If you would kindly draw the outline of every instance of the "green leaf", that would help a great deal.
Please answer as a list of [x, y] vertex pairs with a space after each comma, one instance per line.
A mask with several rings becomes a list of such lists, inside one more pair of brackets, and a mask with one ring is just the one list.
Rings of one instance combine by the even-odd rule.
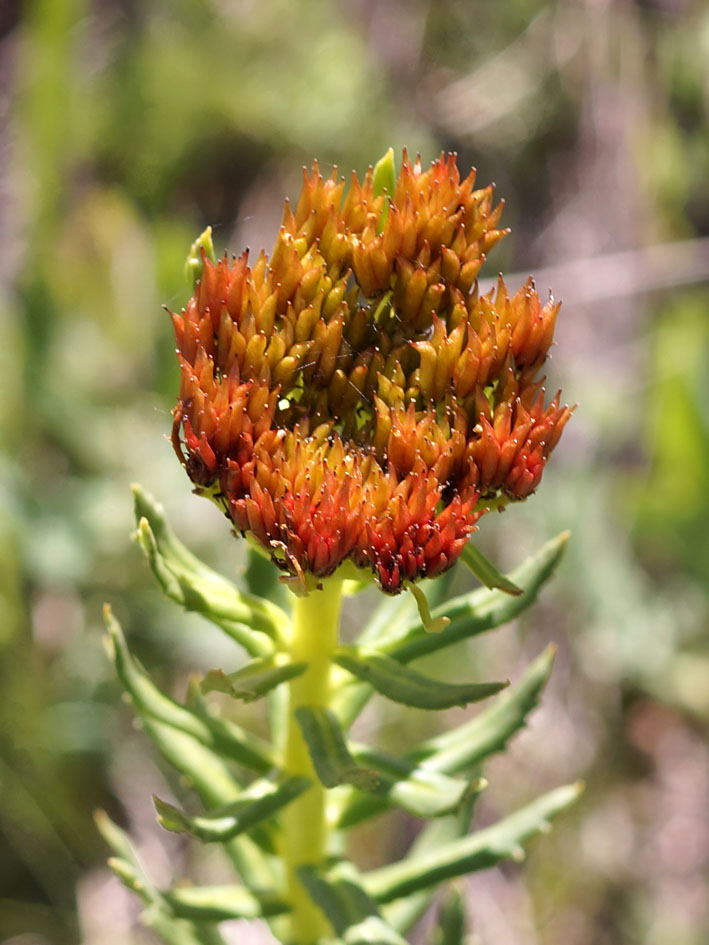
[[141, 914], [141, 921], [155, 932], [166, 945], [224, 945], [224, 941], [215, 928], [210, 928], [207, 923], [197, 923], [190, 920], [175, 918], [164, 909], [158, 906], [151, 906]]
[[[143, 718], [143, 727], [153, 742], [166, 759], [181, 773], [198, 793], [207, 807], [212, 808], [227, 805], [237, 801], [242, 790], [221, 760], [192, 737], [177, 729], [148, 718]], [[269, 859], [251, 837], [243, 834], [224, 842], [225, 849], [243, 880], [251, 887], [270, 888], [275, 880]]]
[[347, 748], [343, 734], [333, 713], [328, 709], [304, 706], [297, 709], [295, 714], [311, 756], [312, 762], [319, 779], [326, 787], [331, 788], [343, 784], [351, 784], [363, 790], [381, 790], [383, 785], [379, 775], [374, 769], [361, 767], [357, 764]]
[[176, 916], [166, 898], [149, 880], [143, 870], [126, 834], [109, 819], [105, 812], [99, 811], [96, 816], [96, 824], [105, 840], [119, 856], [109, 858], [108, 865], [126, 887], [136, 893], [148, 907], [140, 916], [144, 924], [158, 932], [168, 945], [225, 945], [217, 930], [208, 922], [184, 921]]
[[343, 936], [343, 942], [347, 945], [407, 945], [404, 939], [379, 916], [370, 916], [348, 929]]
[[472, 782], [451, 778], [416, 766], [365, 746], [354, 745], [349, 747], [356, 762], [373, 768], [381, 775], [382, 785], [380, 792], [373, 794], [351, 793], [344, 803], [337, 821], [338, 827], [344, 829], [386, 810], [393, 804], [418, 817], [427, 818], [441, 817], [457, 810], [470, 794], [479, 791], [484, 783], [476, 779]]
[[503, 749], [510, 738], [524, 726], [528, 715], [536, 705], [553, 667], [556, 648], [552, 644], [532, 662], [519, 682], [478, 715], [454, 729], [440, 734], [425, 742], [406, 756], [407, 760], [421, 765], [427, 769], [447, 774], [454, 774], [465, 770], [490, 755]]
[[159, 902], [161, 898], [160, 893], [148, 878], [143, 869], [127, 834], [113, 822], [105, 811], [99, 809], [94, 816], [95, 823], [101, 835], [107, 844], [116, 855], [108, 860], [108, 864], [115, 874], [120, 878], [124, 885], [136, 892], [146, 904]]
[[549, 830], [549, 821], [575, 801], [584, 787], [580, 783], [559, 787], [491, 826], [461, 839], [453, 841], [426, 855], [419, 855], [368, 873], [363, 878], [364, 887], [377, 902], [387, 902], [412, 893], [445, 880], [491, 866], [504, 859], [521, 860], [524, 855], [522, 844], [534, 835]]
[[[362, 646], [379, 643], [380, 639], [390, 639], [399, 637], [415, 622], [417, 605], [414, 596], [401, 594], [397, 596], [379, 595], [383, 598], [365, 626], [358, 640], [358, 644]], [[335, 694], [332, 706], [343, 728], [348, 729], [372, 694], [372, 687], [353, 679], [349, 684], [342, 685]], [[418, 590], [425, 595], [429, 608], [442, 603], [447, 597], [450, 586], [454, 576], [454, 569], [449, 569], [443, 574], [432, 580], [424, 580], [416, 585]]]
[[99, 832], [107, 844], [120, 859], [131, 864], [138, 869], [139, 864], [128, 835], [112, 821], [106, 812], [102, 810], [97, 810], [94, 815], [94, 821]]
[[495, 567], [471, 541], [463, 549], [460, 559], [486, 588], [497, 588], [517, 597], [523, 593], [522, 589], [513, 582]]
[[374, 688], [378, 692], [397, 702], [413, 707], [437, 710], [460, 706], [486, 698], [499, 692], [508, 683], [452, 684], [431, 679], [412, 670], [393, 659], [375, 650], [352, 646], [337, 649], [333, 657], [334, 662]]
[[302, 662], [292, 663], [282, 654], [275, 654], [269, 657], [255, 659], [234, 673], [227, 674], [220, 670], [210, 670], [205, 676], [201, 684], [202, 692], [216, 691], [228, 694], [234, 698], [248, 702], [258, 699], [280, 684], [302, 674], [309, 664]]
[[146, 903], [150, 904], [157, 898], [157, 894], [154, 896], [147, 891], [144, 883], [142, 871], [136, 868], [133, 863], [120, 857], [109, 857], [107, 864], [114, 874], [118, 877], [125, 887], [135, 893]]
[[347, 945], [406, 945], [406, 941], [381, 918], [377, 904], [364, 890], [355, 867], [347, 861], [342, 861], [324, 872], [313, 866], [308, 865], [298, 868], [298, 876], [316, 905], [322, 910], [340, 938]]
[[217, 754], [207, 748], [198, 740], [181, 730], [146, 716], [142, 720], [142, 728], [161, 753], [184, 777], [188, 784], [196, 790], [210, 806], [226, 804], [237, 800], [241, 790], [240, 784]]
[[[454, 815], [429, 821], [414, 840], [406, 857], [413, 859], [426, 855], [441, 848], [451, 841], [466, 836], [469, 829], [477, 794], [469, 794], [460, 809]], [[436, 893], [435, 888], [427, 887], [383, 906], [382, 913], [391, 926], [403, 935], [421, 918], [431, 904]]]
[[256, 781], [243, 792], [237, 801], [204, 814], [190, 817], [174, 806], [154, 796], [154, 802], [158, 815], [158, 820], [165, 829], [180, 833], [188, 833], [205, 842], [224, 842], [250, 829], [256, 824], [271, 816], [306, 790], [310, 785], [310, 780], [303, 777], [286, 777], [279, 783], [266, 780]]
[[[416, 619], [416, 612], [411, 599], [389, 598], [380, 605], [361, 638], [360, 643], [376, 642], [378, 647], [400, 662], [405, 663], [468, 638], [496, 628], [516, 617], [535, 601], [541, 588], [554, 572], [564, 552], [569, 536], [569, 532], [564, 532], [546, 544], [509, 575], [513, 582], [523, 588], [523, 593], [517, 597], [511, 597], [497, 590], [479, 589], [435, 605], [431, 617], [449, 616], [452, 622], [439, 634], [427, 634], [421, 621]], [[371, 694], [371, 688], [363, 684], [344, 685], [334, 696], [331, 707], [344, 727], [348, 728]], [[444, 587], [451, 570], [433, 582], [427, 594], [429, 600], [437, 594], [437, 585]]]
[[268, 638], [279, 639], [290, 623], [282, 610], [267, 600], [241, 592], [229, 581], [199, 561], [177, 538], [168, 524], [162, 506], [136, 483], [133, 487], [137, 528], [133, 536], [141, 548], [165, 594], [186, 609], [199, 612], [234, 638], [253, 655], [265, 655], [273, 649]]
[[541, 588], [554, 572], [564, 552], [569, 536], [569, 532], [564, 532], [546, 544], [510, 575], [511, 581], [524, 589], [523, 593], [515, 598], [499, 590], [479, 589], [455, 598], [435, 608], [431, 615], [433, 619], [446, 614], [452, 622], [438, 634], [427, 634], [420, 622], [411, 624], [395, 638], [387, 637], [382, 638], [383, 647], [389, 655], [402, 662], [407, 662], [495, 628], [515, 618], [535, 601]]
[[465, 915], [463, 899], [459, 891], [454, 889], [449, 894], [439, 909], [435, 941], [435, 945], [464, 945], [465, 937]]
[[[240, 787], [220, 757], [225, 755], [263, 772], [272, 769], [273, 760], [255, 747], [259, 741], [243, 732], [231, 723], [203, 718], [172, 701], [159, 691], [141, 668], [132, 660], [119, 625], [106, 607], [105, 614], [109, 631], [112, 654], [121, 680], [142, 720], [143, 727], [160, 752], [180, 772], [186, 776], [208, 806], [227, 804], [238, 799]], [[273, 873], [263, 854], [248, 836], [239, 836], [225, 843], [226, 850], [240, 874], [266, 887], [273, 883]]]
[[231, 885], [193, 887], [189, 886], [178, 886], [162, 894], [172, 911], [177, 917], [217, 922], [233, 919], [253, 919], [278, 915], [289, 911], [289, 904], [272, 892], [254, 893], [242, 886]]
[[105, 606], [104, 614], [109, 634], [111, 655], [121, 682], [132, 700], [137, 713], [145, 719], [152, 719], [188, 734], [207, 749], [219, 755], [226, 755], [236, 761], [262, 773], [268, 771], [274, 764], [270, 746], [250, 733], [245, 732], [233, 723], [200, 715], [180, 705], [157, 689], [150, 678], [131, 656], [119, 624], [112, 615], [110, 608]]

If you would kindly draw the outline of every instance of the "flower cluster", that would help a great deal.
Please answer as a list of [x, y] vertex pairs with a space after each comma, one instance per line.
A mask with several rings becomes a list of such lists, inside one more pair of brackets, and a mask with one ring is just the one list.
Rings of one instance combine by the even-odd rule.
[[474, 189], [474, 171], [461, 181], [454, 155], [442, 156], [425, 171], [405, 155], [392, 194], [378, 193], [371, 168], [362, 182], [322, 176], [316, 164], [304, 174], [303, 190], [295, 210], [287, 203], [272, 257], [205, 259], [203, 273], [185, 310], [173, 316], [182, 380], [174, 415], [173, 444], [195, 486], [218, 502], [240, 532], [254, 535], [282, 569], [300, 578], [329, 576], [345, 559], [372, 570], [383, 589], [396, 593], [405, 581], [438, 574], [455, 562], [480, 516], [492, 505], [525, 498], [532, 492], [571, 412], [556, 399], [546, 405], [539, 373], [551, 344], [559, 305], [551, 299], [543, 306], [531, 281], [511, 297], [501, 278], [496, 291], [480, 296], [476, 280], [487, 253], [506, 233], [498, 227], [502, 204], [493, 205], [492, 188]]

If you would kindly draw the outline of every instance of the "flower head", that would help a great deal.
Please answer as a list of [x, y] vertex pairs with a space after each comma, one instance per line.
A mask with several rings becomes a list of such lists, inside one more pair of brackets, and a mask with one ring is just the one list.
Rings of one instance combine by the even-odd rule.
[[442, 156], [425, 171], [405, 155], [392, 194], [379, 193], [371, 168], [361, 183], [354, 174], [348, 191], [336, 172], [325, 179], [316, 164], [304, 174], [302, 194], [294, 211], [286, 201], [282, 225], [270, 259], [262, 252], [251, 266], [248, 253], [212, 264], [203, 252], [203, 273], [186, 308], [173, 318], [182, 377], [173, 430], [173, 445], [195, 487], [215, 500], [242, 533], [251, 533], [281, 568], [302, 580], [329, 575], [346, 559], [372, 571], [384, 590], [398, 592], [403, 582], [440, 573], [456, 561], [481, 515], [491, 507], [527, 497], [538, 486], [545, 464], [571, 413], [556, 397], [547, 405], [539, 373], [550, 347], [559, 305], [551, 298], [543, 306], [531, 280], [511, 297], [500, 277], [496, 291], [480, 296], [476, 279], [487, 253], [506, 233], [498, 227], [502, 204], [493, 205], [492, 188], [474, 189], [475, 172], [461, 180], [454, 155]]

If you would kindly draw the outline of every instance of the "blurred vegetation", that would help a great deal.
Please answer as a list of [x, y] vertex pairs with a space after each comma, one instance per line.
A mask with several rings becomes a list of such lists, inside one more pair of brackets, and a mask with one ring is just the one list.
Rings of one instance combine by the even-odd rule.
[[[151, 940], [134, 928], [136, 908], [107, 876], [90, 813], [102, 805], [130, 828], [155, 873], [188, 870], [191, 851], [158, 834], [148, 799], [166, 778], [117, 702], [119, 692], [101, 648], [101, 603], [109, 599], [145, 661], [172, 691], [183, 692], [187, 674], [229, 658], [227, 648], [204, 625], [166, 607], [131, 542], [130, 480], [139, 480], [163, 500], [184, 541], [231, 576], [244, 567], [243, 551], [215, 510], [193, 497], [164, 437], [178, 381], [169, 322], [159, 305], [182, 305], [184, 256], [195, 235], [212, 223], [218, 248], [269, 245], [279, 222], [282, 194], [298, 195], [298, 166], [313, 159], [361, 171], [390, 145], [433, 157], [440, 148], [457, 149], [461, 166], [476, 164], [482, 181], [496, 180], [513, 232], [496, 253], [488, 273], [539, 270], [582, 260], [593, 291], [579, 297], [569, 279], [551, 380], [581, 404], [535, 498], [482, 524], [481, 541], [506, 566], [564, 527], [575, 533], [566, 567], [532, 619], [470, 652], [486, 673], [512, 675], [551, 638], [562, 647], [538, 731], [558, 731], [553, 745], [527, 734], [489, 771], [496, 805], [511, 804], [566, 777], [588, 776], [586, 803], [543, 842], [525, 869], [497, 870], [468, 882], [476, 942], [512, 945], [703, 945], [708, 939], [709, 652], [707, 639], [709, 544], [709, 13], [702, 0], [506, 0], [382, 0], [229, 0], [30, 0], [0, 4], [0, 325], [0, 509], [0, 939], [10, 942], [103, 945]], [[691, 286], [659, 285], [648, 247], [679, 239], [701, 266]], [[632, 284], [594, 281], [594, 257], [634, 249]], [[360, 841], [372, 862], [401, 847], [409, 826], [399, 820]]]

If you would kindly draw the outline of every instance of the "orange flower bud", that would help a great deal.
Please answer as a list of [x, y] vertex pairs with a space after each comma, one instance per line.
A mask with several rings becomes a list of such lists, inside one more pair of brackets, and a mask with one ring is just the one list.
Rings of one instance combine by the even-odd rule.
[[474, 190], [474, 171], [461, 181], [455, 155], [442, 156], [425, 171], [405, 153], [392, 195], [377, 193], [371, 168], [360, 183], [355, 174], [348, 190], [336, 171], [325, 180], [316, 163], [303, 176], [303, 190], [294, 211], [287, 202], [271, 260], [262, 253], [251, 267], [247, 255], [212, 262], [202, 247], [201, 277], [185, 310], [172, 316], [181, 370], [180, 393], [174, 416], [172, 443], [192, 482], [222, 508], [239, 532], [250, 532], [270, 553], [278, 567], [304, 581], [329, 575], [346, 559], [371, 570], [385, 591], [398, 592], [403, 582], [440, 573], [456, 561], [481, 515], [493, 504], [525, 498], [533, 491], [572, 411], [556, 398], [547, 406], [538, 376], [550, 347], [559, 306], [553, 299], [542, 305], [531, 280], [511, 297], [501, 277], [496, 291], [480, 297], [476, 280], [486, 254], [507, 232], [498, 228], [502, 204], [493, 205], [492, 188]]

